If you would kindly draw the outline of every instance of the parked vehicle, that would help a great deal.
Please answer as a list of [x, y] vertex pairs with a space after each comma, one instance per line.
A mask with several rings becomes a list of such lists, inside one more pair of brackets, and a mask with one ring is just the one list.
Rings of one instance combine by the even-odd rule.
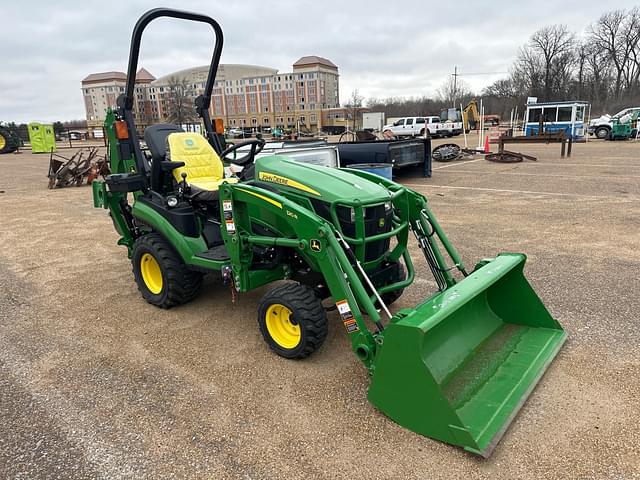
[[425, 116], [426, 123], [426, 127], [431, 137], [451, 137], [456, 134], [454, 131], [454, 125], [446, 122], [442, 122], [440, 116]]
[[340, 167], [346, 167], [356, 164], [391, 164], [395, 170], [402, 168], [428, 163], [426, 171], [430, 177], [430, 140], [422, 138], [415, 139], [362, 141], [338, 143], [334, 145], [338, 147]]
[[428, 132], [431, 137], [449, 137], [454, 135], [454, 125], [446, 123], [441, 121], [440, 117], [436, 116], [428, 116], [426, 117], [405, 117], [398, 119], [394, 122], [383, 127], [383, 133], [388, 136], [404, 137], [409, 136], [413, 137], [418, 136], [423, 136]]
[[588, 131], [589, 135], [594, 135], [600, 139], [608, 139], [612, 130], [612, 126], [614, 119], [619, 119], [626, 115], [632, 115], [636, 112], [640, 112], [640, 107], [629, 107], [624, 109], [612, 116], [608, 114], [603, 115], [599, 118], [593, 119], [589, 122]]
[[612, 118], [611, 131], [608, 138], [610, 140], [625, 140], [638, 137], [638, 119], [640, 116], [640, 109], [639, 109], [631, 113], [626, 113], [620, 117], [616, 117]]
[[391, 134], [391, 135], [399, 137], [406, 136], [410, 136], [425, 135], [425, 117], [403, 117], [390, 124], [383, 126], [383, 133], [387, 135]]
[[[335, 143], [328, 143], [324, 140], [267, 142], [256, 158], [271, 155], [282, 155], [303, 163], [333, 167], [348, 167], [355, 164], [391, 164], [395, 170], [407, 167], [426, 164], [426, 176], [430, 176], [431, 169], [430, 156], [430, 139], [417, 139], [359, 141]], [[248, 153], [250, 149], [249, 146], [238, 148], [238, 155]], [[235, 167], [234, 173], [241, 171]]]
[[440, 118], [440, 122], [444, 123], [450, 127], [453, 135], [458, 135], [462, 133], [463, 129], [463, 117], [462, 113], [459, 108], [449, 108], [449, 109], [441, 111]]
[[233, 138], [242, 138], [243, 136], [243, 130], [239, 128], [228, 128], [227, 133], [228, 137]]

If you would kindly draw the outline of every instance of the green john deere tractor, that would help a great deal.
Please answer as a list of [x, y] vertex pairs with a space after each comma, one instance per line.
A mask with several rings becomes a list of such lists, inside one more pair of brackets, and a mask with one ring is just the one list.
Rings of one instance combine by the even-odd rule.
[[[118, 100], [118, 110], [108, 112], [106, 123], [112, 174], [103, 182], [93, 181], [94, 206], [108, 209], [120, 238], [118, 244], [126, 246], [139, 290], [148, 302], [164, 309], [193, 300], [201, 290], [203, 274], [214, 272], [240, 293], [279, 281], [263, 298], [257, 309], [259, 327], [268, 345], [276, 354], [293, 359], [305, 358], [321, 346], [330, 327], [323, 301], [331, 298], [353, 350], [370, 375], [369, 401], [397, 423], [419, 433], [487, 457], [567, 337], [524, 277], [524, 254], [506, 253], [479, 262], [472, 270], [467, 270], [438, 223], [423, 196], [399, 184], [366, 172], [298, 163], [280, 155], [255, 159], [264, 142], [254, 139], [226, 148], [222, 137], [215, 132], [208, 111], [223, 41], [221, 26], [208, 16], [157, 8], [144, 14], [134, 27], [125, 93]], [[216, 40], [205, 90], [194, 102], [207, 136], [185, 132], [178, 126], [166, 124], [147, 127], [143, 135], [149, 152], [142, 151], [133, 117], [134, 83], [143, 28], [160, 16], [206, 23], [213, 28]], [[438, 287], [436, 292], [416, 306], [391, 313], [389, 307], [415, 279], [415, 268], [407, 246], [414, 236]], [[238, 177], [225, 177], [223, 161], [244, 166]]]

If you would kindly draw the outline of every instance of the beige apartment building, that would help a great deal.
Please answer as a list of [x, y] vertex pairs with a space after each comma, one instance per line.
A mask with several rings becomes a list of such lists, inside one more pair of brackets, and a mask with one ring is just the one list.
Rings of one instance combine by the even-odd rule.
[[[267, 127], [282, 127], [295, 128], [302, 125], [311, 130], [320, 130], [324, 127], [344, 124], [337, 121], [339, 108], [339, 78], [338, 67], [329, 60], [316, 56], [305, 56], [294, 62], [291, 72], [279, 73], [277, 69], [252, 65], [220, 64], [212, 94], [210, 112], [211, 118], [223, 118], [225, 125], [231, 127], [250, 127], [257, 130]], [[202, 66], [179, 71], [157, 79], [143, 68], [137, 73], [134, 109], [136, 120], [142, 125], [167, 121], [170, 107], [168, 99], [169, 85], [177, 79], [187, 83], [190, 95], [194, 97], [203, 93], [209, 66]], [[125, 90], [126, 74], [119, 72], [107, 72], [88, 75], [82, 82], [87, 121], [90, 128], [100, 127], [104, 119], [106, 108], [115, 106], [117, 96]]]
[[[117, 97], [124, 92], [126, 84], [126, 73], [114, 71], [90, 74], [82, 80], [82, 88], [88, 129], [101, 128], [104, 121], [107, 108], [115, 108]], [[146, 114], [151, 114], [150, 105], [146, 105], [144, 101], [148, 96], [147, 90], [149, 85], [156, 78], [143, 68], [136, 73], [136, 96], [135, 109], [136, 117], [145, 118]]]

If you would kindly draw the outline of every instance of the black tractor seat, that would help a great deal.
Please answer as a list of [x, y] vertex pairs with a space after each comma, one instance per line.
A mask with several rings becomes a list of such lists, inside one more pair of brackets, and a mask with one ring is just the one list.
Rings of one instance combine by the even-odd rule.
[[170, 133], [185, 132], [180, 126], [173, 124], [156, 124], [146, 128], [144, 132], [144, 139], [151, 153], [153, 160], [159, 159], [161, 161], [165, 159], [167, 151], [167, 138]]
[[150, 175], [151, 190], [164, 195], [164, 172], [160, 163], [166, 159], [167, 147], [167, 138], [171, 133], [184, 132], [180, 126], [172, 124], [158, 124], [147, 127], [144, 132], [144, 139], [151, 154], [152, 160]]

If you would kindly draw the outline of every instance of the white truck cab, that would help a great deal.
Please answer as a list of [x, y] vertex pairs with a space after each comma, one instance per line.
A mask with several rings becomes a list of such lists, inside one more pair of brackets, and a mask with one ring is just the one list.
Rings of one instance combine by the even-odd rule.
[[396, 120], [393, 123], [385, 125], [382, 129], [383, 133], [390, 134], [400, 137], [405, 136], [423, 136], [428, 131], [431, 136], [450, 136], [454, 135], [452, 125], [441, 122], [439, 116], [429, 116], [425, 117], [403, 117]]
[[401, 137], [402, 136], [412, 136], [424, 135], [425, 131], [425, 117], [403, 117], [394, 121], [393, 123], [383, 126], [383, 133], [390, 133], [395, 136]]

